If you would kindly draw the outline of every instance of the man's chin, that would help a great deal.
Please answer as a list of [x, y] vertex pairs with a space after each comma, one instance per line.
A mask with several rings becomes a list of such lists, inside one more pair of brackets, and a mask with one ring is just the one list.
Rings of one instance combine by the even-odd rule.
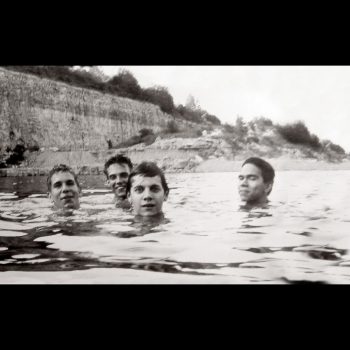
[[72, 210], [79, 209], [79, 205], [73, 202], [69, 202], [64, 204], [62, 209], [65, 210]]
[[121, 202], [127, 199], [126, 193], [125, 195], [115, 194], [115, 202]]
[[126, 189], [124, 188], [117, 188], [113, 189], [113, 190], [115, 197], [126, 197]]
[[240, 194], [240, 199], [242, 202], [246, 202], [249, 201], [249, 196], [241, 195]]
[[153, 209], [143, 209], [137, 214], [144, 217], [153, 217], [158, 215], [161, 214], [161, 211], [160, 211], [155, 208], [151, 208]]

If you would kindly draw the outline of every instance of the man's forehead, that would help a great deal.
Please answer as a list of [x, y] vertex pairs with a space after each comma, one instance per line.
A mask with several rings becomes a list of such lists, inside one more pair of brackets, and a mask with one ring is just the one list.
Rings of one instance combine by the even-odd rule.
[[262, 174], [261, 169], [256, 166], [253, 164], [247, 163], [249, 164], [245, 164], [241, 169], [240, 174], [245, 175], [255, 175], [262, 176]]
[[150, 177], [142, 175], [135, 175], [132, 179], [132, 186], [142, 185], [146, 185], [148, 186], [153, 185], [157, 185], [161, 186], [161, 179], [159, 175], [153, 176], [155, 177]]
[[130, 172], [130, 169], [128, 164], [122, 163], [113, 163], [108, 167], [107, 171], [109, 174], [116, 173], [126, 172]]
[[74, 181], [75, 181], [73, 174], [72, 174], [69, 172], [57, 172], [53, 174], [51, 179], [52, 181], [52, 183], [59, 181], [63, 181], [70, 180], [70, 179]]

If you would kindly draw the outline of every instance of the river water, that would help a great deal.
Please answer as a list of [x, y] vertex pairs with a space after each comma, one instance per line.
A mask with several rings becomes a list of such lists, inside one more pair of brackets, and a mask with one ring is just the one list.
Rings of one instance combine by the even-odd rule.
[[61, 216], [54, 212], [46, 194], [46, 177], [0, 178], [0, 283], [36, 283], [75, 284], [86, 283], [103, 284], [107, 283], [146, 284], [160, 283], [247, 284], [255, 283], [272, 284], [296, 283], [305, 281], [337, 284], [350, 282], [350, 204], [348, 198], [350, 191], [350, 171], [286, 171], [277, 173], [269, 208], [249, 211], [241, 210], [237, 191], [238, 173], [216, 173], [166, 174], [171, 193], [164, 207], [165, 219], [159, 222], [136, 222], [130, 212], [112, 207], [112, 196], [105, 186], [103, 176], [81, 178], [83, 190], [80, 209], [71, 216]]

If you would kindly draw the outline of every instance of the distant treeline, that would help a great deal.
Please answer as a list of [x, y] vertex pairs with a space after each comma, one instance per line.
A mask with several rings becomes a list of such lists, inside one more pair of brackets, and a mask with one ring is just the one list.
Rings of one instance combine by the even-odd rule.
[[159, 86], [143, 89], [139, 84], [137, 80], [132, 73], [126, 70], [120, 70], [118, 74], [105, 82], [100, 79], [96, 76], [87, 71], [79, 70], [72, 70], [72, 66], [2, 66], [4, 68], [20, 72], [32, 74], [42, 78], [46, 78], [70, 84], [81, 88], [92, 89], [102, 92], [158, 105], [163, 112], [173, 115], [174, 117], [201, 124], [208, 122], [215, 125], [221, 125], [221, 121], [216, 117], [199, 108], [191, 108], [181, 105], [175, 106], [173, 98], [167, 88]]

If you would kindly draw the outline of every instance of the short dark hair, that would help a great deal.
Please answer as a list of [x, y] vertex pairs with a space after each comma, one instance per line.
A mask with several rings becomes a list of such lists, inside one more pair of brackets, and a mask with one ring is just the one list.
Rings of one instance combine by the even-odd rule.
[[167, 196], [169, 192], [169, 188], [166, 181], [165, 176], [162, 170], [158, 167], [156, 163], [152, 162], [142, 162], [133, 170], [129, 177], [126, 190], [127, 194], [129, 194], [131, 189], [132, 178], [135, 176], [139, 175], [143, 176], [148, 177], [160, 176], [163, 189]]
[[264, 182], [265, 183], [273, 183], [275, 176], [275, 172], [273, 168], [269, 163], [262, 159], [257, 157], [251, 157], [244, 161], [242, 167], [247, 164], [252, 164], [259, 168], [261, 171]]
[[107, 171], [110, 165], [111, 166], [113, 164], [127, 164], [129, 167], [131, 172], [132, 168], [133, 170], [133, 165], [131, 161], [128, 157], [121, 154], [117, 154], [119, 155], [116, 155], [107, 160], [107, 161], [104, 166], [104, 172], [108, 180], [108, 171]]
[[47, 178], [47, 181], [48, 191], [51, 192], [52, 178], [52, 177], [55, 173], [62, 172], [67, 172], [72, 174], [77, 185], [79, 189], [81, 189], [77, 176], [73, 170], [68, 166], [64, 164], [58, 164], [60, 165], [56, 165], [51, 169]]

